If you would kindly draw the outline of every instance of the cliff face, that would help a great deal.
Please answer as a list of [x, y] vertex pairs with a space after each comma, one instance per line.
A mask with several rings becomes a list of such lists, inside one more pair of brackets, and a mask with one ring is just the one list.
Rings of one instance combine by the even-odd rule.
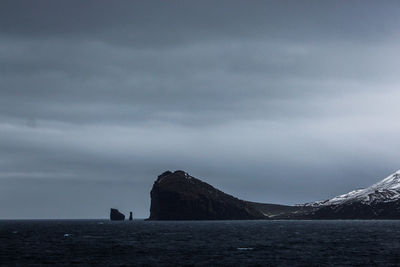
[[193, 177], [183, 171], [175, 171], [174, 173], [167, 171], [160, 175], [154, 183], [151, 193], [151, 197], [150, 220], [241, 220], [264, 219], [268, 218], [264, 214], [246, 202], [225, 193], [200, 180]]
[[327, 200], [314, 202], [296, 206], [292, 206], [258, 203], [240, 200], [217, 189], [191, 176], [183, 171], [175, 171], [174, 173], [167, 171], [160, 175], [154, 183], [151, 193], [151, 199], [150, 220], [239, 220], [262, 219], [400, 219], [400, 171], [365, 189], [359, 189]]
[[111, 208], [110, 213], [110, 220], [116, 220], [120, 221], [119, 220], [123, 221], [125, 219], [125, 215], [119, 212], [118, 209], [115, 209]]

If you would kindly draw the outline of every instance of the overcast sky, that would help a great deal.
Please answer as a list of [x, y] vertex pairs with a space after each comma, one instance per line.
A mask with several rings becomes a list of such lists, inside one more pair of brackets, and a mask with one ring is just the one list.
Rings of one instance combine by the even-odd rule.
[[396, 1], [237, 1], [12, 1], [1, 0], [0, 5], [0, 218], [106, 218], [111, 207], [119, 208], [122, 212], [143, 218], [149, 216], [150, 198], [149, 192], [156, 177], [165, 170], [182, 169], [228, 193], [243, 199], [261, 202], [293, 204], [325, 199], [374, 183], [400, 168], [400, 89], [400, 3]]

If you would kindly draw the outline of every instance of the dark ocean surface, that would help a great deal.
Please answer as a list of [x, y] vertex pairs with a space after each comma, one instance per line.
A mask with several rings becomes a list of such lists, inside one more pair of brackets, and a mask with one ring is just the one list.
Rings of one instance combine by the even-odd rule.
[[400, 221], [196, 221], [174, 222], [148, 221], [139, 220], [120, 222], [113, 222], [105, 220], [28, 220], [12, 221], [2, 220], [0, 224], [0, 265], [22, 266], [33, 265], [103, 265], [107, 266], [118, 265], [151, 265], [164, 266], [185, 265], [278, 266], [350, 265], [369, 266], [379, 265], [387, 266], [400, 264]]

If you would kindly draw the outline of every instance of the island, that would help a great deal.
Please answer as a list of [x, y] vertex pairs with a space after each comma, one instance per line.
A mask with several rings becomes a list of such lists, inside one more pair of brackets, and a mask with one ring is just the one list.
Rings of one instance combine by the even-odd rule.
[[264, 219], [268, 218], [262, 212], [255, 208], [247, 202], [234, 197], [221, 191], [181, 170], [173, 172], [167, 171], [160, 175], [154, 183], [151, 193], [151, 197], [150, 220], [241, 220]]
[[400, 219], [400, 170], [368, 188], [355, 190], [345, 194], [327, 200], [291, 206], [285, 205], [252, 202], [239, 199], [223, 192], [180, 169], [174, 172], [166, 171], [157, 177], [150, 192], [151, 203], [149, 220], [258, 220], [281, 219]]
[[110, 214], [110, 220], [115, 221], [121, 221], [125, 220], [125, 215], [118, 211], [118, 209], [112, 208], [111, 207]]

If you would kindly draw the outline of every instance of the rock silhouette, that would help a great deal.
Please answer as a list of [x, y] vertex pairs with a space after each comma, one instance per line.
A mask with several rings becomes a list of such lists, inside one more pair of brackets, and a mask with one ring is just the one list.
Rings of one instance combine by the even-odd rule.
[[253, 202], [241, 200], [225, 193], [181, 170], [175, 172], [167, 171], [160, 175], [153, 185], [151, 192], [150, 220], [239, 220], [262, 219], [400, 219], [400, 170], [379, 182], [367, 188], [355, 190], [328, 200], [293, 206]]
[[264, 219], [268, 218], [264, 214], [245, 201], [239, 199], [227, 194], [200, 180], [191, 176], [184, 171], [178, 170], [173, 173], [169, 171], [162, 173], [155, 182], [151, 191], [151, 197], [150, 220], [241, 220]]
[[125, 215], [118, 211], [118, 209], [111, 208], [110, 213], [110, 220], [121, 221], [125, 220]]
[[133, 220], [133, 216], [131, 211], [130, 214], [129, 219], [130, 221]]

